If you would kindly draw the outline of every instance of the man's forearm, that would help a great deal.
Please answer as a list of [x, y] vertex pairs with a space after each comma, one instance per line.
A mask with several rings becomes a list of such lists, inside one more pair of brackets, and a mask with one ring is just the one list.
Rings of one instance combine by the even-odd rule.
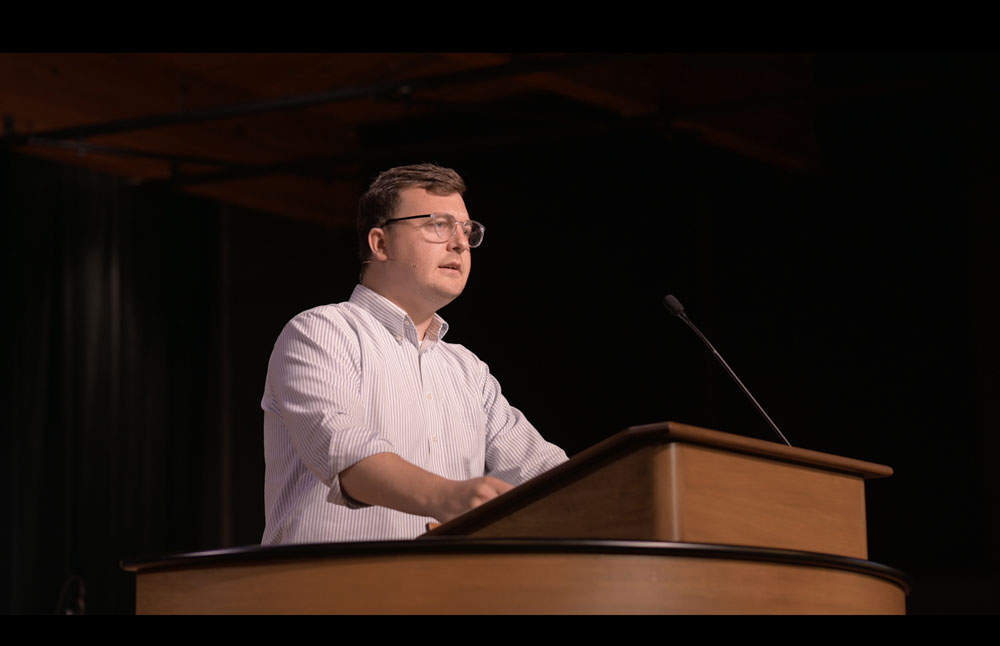
[[369, 457], [340, 472], [340, 482], [342, 491], [355, 500], [368, 504], [381, 506], [416, 515], [432, 517], [445, 522], [511, 489], [511, 485], [496, 478], [487, 476], [465, 480], [450, 480], [415, 466], [394, 453], [380, 453]]

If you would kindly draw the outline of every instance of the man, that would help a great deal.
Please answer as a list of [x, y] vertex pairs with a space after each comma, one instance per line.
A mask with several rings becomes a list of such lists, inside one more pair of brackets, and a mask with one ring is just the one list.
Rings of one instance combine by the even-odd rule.
[[466, 348], [441, 341], [449, 326], [436, 312], [462, 293], [471, 269], [471, 249], [481, 244], [485, 228], [470, 219], [463, 198], [465, 183], [454, 170], [425, 164], [393, 168], [379, 175], [359, 202], [358, 229], [362, 269], [361, 281], [347, 302], [315, 308], [293, 318], [280, 334], [270, 359], [263, 400], [266, 471], [264, 544], [339, 541], [407, 539], [424, 533], [427, 521], [448, 521], [566, 460], [565, 452], [544, 440], [518, 410], [510, 406], [485, 364]]

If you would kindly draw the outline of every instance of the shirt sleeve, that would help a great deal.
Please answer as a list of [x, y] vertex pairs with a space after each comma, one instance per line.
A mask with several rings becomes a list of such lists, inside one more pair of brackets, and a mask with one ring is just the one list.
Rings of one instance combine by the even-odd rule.
[[339, 473], [373, 454], [397, 451], [391, 442], [374, 431], [367, 425], [364, 405], [361, 396], [361, 352], [357, 334], [335, 310], [311, 310], [292, 319], [285, 327], [276, 342], [268, 367], [268, 381], [273, 392], [275, 413], [279, 414], [297, 456], [315, 477], [329, 487], [328, 502], [354, 508], [367, 506], [346, 496], [340, 486]]
[[486, 416], [486, 473], [514, 485], [519, 485], [567, 460], [565, 452], [559, 447], [544, 440], [534, 427], [517, 408], [513, 407], [502, 394], [500, 384], [489, 372], [488, 367], [483, 363], [482, 381], [484, 409]]

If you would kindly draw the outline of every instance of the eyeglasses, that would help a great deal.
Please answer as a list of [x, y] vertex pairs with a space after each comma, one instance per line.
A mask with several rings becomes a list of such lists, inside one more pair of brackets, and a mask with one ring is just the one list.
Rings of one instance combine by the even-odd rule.
[[384, 221], [386, 225], [400, 221], [424, 218], [430, 218], [429, 222], [422, 224], [419, 228], [423, 230], [431, 241], [447, 242], [455, 236], [461, 226], [463, 234], [467, 239], [470, 248], [478, 247], [482, 243], [485, 231], [485, 227], [480, 223], [472, 220], [458, 221], [452, 214], [442, 213], [435, 213], [388, 219]]

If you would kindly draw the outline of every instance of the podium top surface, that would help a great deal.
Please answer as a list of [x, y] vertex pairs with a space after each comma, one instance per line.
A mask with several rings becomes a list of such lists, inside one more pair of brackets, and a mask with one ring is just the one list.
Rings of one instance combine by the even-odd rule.
[[698, 427], [674, 422], [663, 422], [631, 427], [580, 453], [574, 459], [596, 450], [608, 451], [618, 444], [635, 446], [656, 443], [680, 442], [714, 447], [735, 452], [757, 455], [783, 461], [851, 474], [867, 479], [891, 476], [893, 472], [890, 467], [874, 463], [758, 439]]

